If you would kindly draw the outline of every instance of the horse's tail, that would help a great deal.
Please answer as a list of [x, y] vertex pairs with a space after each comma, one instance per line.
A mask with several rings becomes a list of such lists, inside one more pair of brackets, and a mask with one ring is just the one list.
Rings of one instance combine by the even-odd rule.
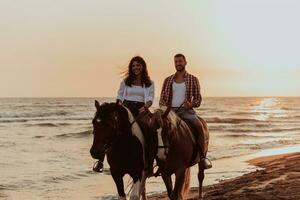
[[190, 168], [187, 168], [185, 173], [185, 177], [182, 193], [183, 199], [187, 199], [189, 191], [190, 181], [191, 176], [190, 172]]

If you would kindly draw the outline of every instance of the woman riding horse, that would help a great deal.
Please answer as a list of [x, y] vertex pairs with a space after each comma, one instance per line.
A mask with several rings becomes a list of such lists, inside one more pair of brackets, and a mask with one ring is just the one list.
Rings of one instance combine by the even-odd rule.
[[90, 152], [91, 156], [95, 159], [103, 158], [106, 153], [107, 157], [107, 160], [110, 167], [110, 171], [117, 188], [120, 200], [126, 200], [126, 195], [124, 189], [124, 185], [123, 178], [125, 174], [128, 174], [133, 180], [132, 192], [130, 194], [130, 200], [139, 200], [142, 194], [143, 199], [146, 199], [145, 187], [146, 175], [144, 169], [144, 164], [143, 141], [141, 130], [136, 123], [132, 123], [134, 118], [128, 108], [115, 103], [104, 103], [100, 105], [98, 101], [95, 101], [96, 112], [93, 121], [93, 143]]
[[[153, 173], [153, 163], [155, 155], [155, 148], [151, 147], [156, 143], [153, 140], [153, 135], [148, 127], [148, 121], [150, 113], [148, 109], [152, 104], [154, 99], [154, 83], [149, 77], [146, 63], [142, 57], [138, 56], [132, 58], [129, 64], [125, 79], [121, 83], [118, 91], [117, 100], [117, 104], [126, 106], [131, 112], [136, 119], [136, 122], [139, 124], [145, 138], [146, 144], [146, 158], [147, 162], [145, 165], [149, 176]], [[102, 157], [94, 168], [94, 171], [101, 172], [103, 167], [103, 163], [104, 157]]]

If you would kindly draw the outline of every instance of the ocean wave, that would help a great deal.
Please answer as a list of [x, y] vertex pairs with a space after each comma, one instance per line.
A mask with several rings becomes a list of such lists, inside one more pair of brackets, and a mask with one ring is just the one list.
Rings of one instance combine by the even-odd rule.
[[55, 121], [59, 121], [64, 120], [68, 121], [77, 120], [88, 120], [92, 121], [93, 118], [91, 117], [74, 116], [69, 116], [71, 117], [58, 118], [54, 117], [40, 118], [32, 118], [29, 120], [36, 121], [49, 121], [47, 120]]
[[249, 123], [253, 123], [262, 122], [259, 120], [254, 119], [240, 118], [223, 118], [215, 117], [213, 118], [206, 118], [205, 120], [209, 123], [225, 123], [234, 124]]
[[250, 149], [254, 150], [267, 149], [271, 148], [280, 147], [286, 145], [291, 145], [298, 144], [298, 142], [294, 140], [274, 140], [276, 141], [271, 141], [263, 143], [255, 144], [251, 145], [250, 148]]
[[17, 108], [27, 108], [25, 109], [31, 108], [35, 108], [33, 109], [40, 108], [38, 109], [42, 108], [44, 109], [55, 108], [73, 108], [73, 107], [77, 109], [77, 108], [82, 107], [87, 107], [91, 105], [83, 104], [53, 104], [37, 103], [33, 103], [35, 104], [23, 105], [16, 105], [12, 107]]
[[298, 110], [299, 112], [300, 108], [290, 107], [283, 107], [280, 109], [286, 110], [290, 110], [294, 111]]
[[67, 133], [61, 134], [54, 136], [57, 138], [71, 138], [69, 137], [76, 138], [80, 138], [88, 136], [92, 134], [92, 130], [87, 130], [89, 131], [85, 131], [74, 133]]
[[22, 123], [29, 121], [26, 119], [10, 119], [12, 120], [8, 119], [2, 119], [1, 121], [0, 119], [0, 123], [9, 123], [20, 122], [24, 122]]
[[4, 142], [6, 143], [2, 143], [1, 142], [0, 147], [5, 147], [6, 148], [14, 146], [16, 146], [16, 143], [14, 142]]
[[70, 181], [78, 179], [79, 179], [81, 178], [71, 175], [64, 175], [60, 176], [49, 176], [44, 178], [43, 182], [46, 183], [51, 183], [49, 184], [58, 183], [64, 181]]
[[[282, 128], [266, 129], [241, 129], [237, 128], [239, 129], [226, 128], [225, 131], [239, 133], [244, 133], [257, 132], [262, 133], [266, 132], [264, 133], [283, 132], [300, 131], [300, 128]], [[222, 130], [224, 130], [223, 128]]]
[[256, 112], [244, 111], [241, 111], [237, 112], [230, 113], [233, 115], [238, 115], [236, 116], [243, 115], [258, 115], [262, 113], [260, 112]]
[[33, 126], [48, 127], [55, 127], [64, 126], [73, 125], [69, 123], [54, 123], [46, 122], [44, 123], [38, 123], [30, 124], [26, 124], [26, 126]]
[[222, 137], [226, 137], [237, 138], [258, 138], [267, 137], [269, 136], [257, 135], [242, 134], [225, 134], [227, 135], [222, 135]]
[[45, 136], [44, 136], [36, 135], [38, 136], [34, 136], [34, 138], [45, 138]]
[[[83, 117], [79, 116], [69, 117], [60, 118], [53, 116], [54, 117], [38, 118], [17, 118], [13, 119], [13, 118], [4, 119], [0, 119], [0, 123], [5, 123], [22, 122], [26, 122], [43, 121], [50, 121], [48, 120], [55, 121], [59, 121], [63, 120], [67, 121], [78, 120], [88, 120], [92, 121], [92, 117]], [[68, 123], [55, 123], [53, 124], [57, 124], [61, 126], [70, 124]], [[37, 124], [27, 124], [28, 126], [35, 125], [39, 125]], [[40, 125], [43, 126], [43, 125], [44, 124]]]
[[65, 116], [71, 113], [66, 111], [60, 110], [62, 111], [42, 112], [8, 112], [10, 113], [4, 112], [0, 113], [0, 118], [39, 118], [53, 116]]
[[235, 153], [230, 152], [232, 153], [228, 153], [228, 155], [216, 155], [214, 156], [208, 155], [208, 158], [212, 161], [223, 159], [232, 158], [239, 156], [249, 155], [249, 152], [238, 153], [234, 152]]
[[27, 126], [34, 126], [49, 127], [56, 127], [59, 125], [52, 123], [40, 123], [36, 124], [27, 124]]

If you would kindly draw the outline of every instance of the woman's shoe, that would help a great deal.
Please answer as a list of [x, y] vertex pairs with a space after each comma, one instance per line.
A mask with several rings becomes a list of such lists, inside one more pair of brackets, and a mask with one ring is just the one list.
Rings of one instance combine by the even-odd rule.
[[93, 169], [93, 171], [100, 173], [104, 172], [103, 171], [103, 162], [98, 161], [94, 164]]

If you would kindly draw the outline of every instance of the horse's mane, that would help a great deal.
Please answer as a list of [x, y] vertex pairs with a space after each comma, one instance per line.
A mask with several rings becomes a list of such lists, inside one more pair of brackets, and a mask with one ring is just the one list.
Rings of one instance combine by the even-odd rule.
[[[189, 134], [181, 134], [184, 132], [179, 130], [179, 128], [181, 129], [185, 129], [184, 131], [190, 131], [189, 127], [187, 125], [175, 112], [171, 110], [167, 116], [166, 119], [169, 123], [170, 125], [170, 131], [167, 132], [171, 133], [173, 137], [181, 138], [179, 137], [183, 135], [185, 136]], [[155, 112], [164, 113], [167, 109], [167, 107], [160, 107], [160, 108], [155, 110]]]
[[99, 111], [95, 114], [98, 115], [100, 119], [104, 120], [107, 119], [110, 114], [115, 111], [118, 112], [118, 113], [120, 117], [119, 124], [122, 132], [132, 135], [131, 128], [130, 128], [131, 126], [128, 115], [128, 112], [126, 108], [122, 106], [117, 106], [116, 103], [105, 103], [101, 104]]

